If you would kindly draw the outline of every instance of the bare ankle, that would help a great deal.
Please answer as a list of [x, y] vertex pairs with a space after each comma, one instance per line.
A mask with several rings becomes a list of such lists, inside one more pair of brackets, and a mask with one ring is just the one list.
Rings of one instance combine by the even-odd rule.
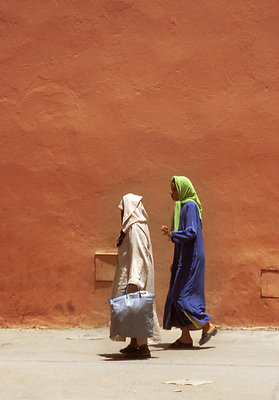
[[211, 332], [215, 327], [215, 325], [209, 322], [208, 322], [204, 325], [203, 329], [203, 333]]
[[209, 331], [210, 327], [210, 323], [208, 321], [207, 324], [206, 322], [202, 328], [203, 333], [205, 333]]
[[135, 338], [131, 338], [130, 345], [132, 347], [138, 348], [136, 347], [138, 347], [137, 343], [137, 339]]

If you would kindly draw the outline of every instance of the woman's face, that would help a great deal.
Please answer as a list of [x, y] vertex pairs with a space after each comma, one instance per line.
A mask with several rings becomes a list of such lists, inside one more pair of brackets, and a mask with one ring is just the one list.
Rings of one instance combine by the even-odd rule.
[[176, 186], [174, 182], [171, 182], [171, 186], [170, 191], [171, 197], [174, 201], [178, 201], [178, 192]]

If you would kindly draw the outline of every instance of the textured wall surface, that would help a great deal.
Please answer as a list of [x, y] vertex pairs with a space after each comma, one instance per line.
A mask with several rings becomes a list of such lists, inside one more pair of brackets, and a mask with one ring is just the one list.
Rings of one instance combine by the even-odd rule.
[[112, 282], [95, 282], [94, 255], [98, 250], [113, 251], [120, 228], [119, 202], [122, 195], [129, 192], [143, 195], [149, 216], [156, 268], [157, 307], [161, 321], [168, 285], [173, 246], [160, 233], [161, 224], [169, 225], [173, 204], [169, 195], [169, 182], [172, 175], [186, 175], [193, 181], [204, 208], [203, 224], [206, 255], [206, 295], [208, 311], [216, 323], [226, 325], [278, 326], [279, 298], [261, 298], [261, 270], [278, 270], [278, 223], [279, 81], [278, 76], [279, 54], [279, 6], [277, 1], [165, 0], [93, 0], [0, 1], [0, 73], [1, 213], [0, 326], [105, 326], [109, 319], [108, 299]]

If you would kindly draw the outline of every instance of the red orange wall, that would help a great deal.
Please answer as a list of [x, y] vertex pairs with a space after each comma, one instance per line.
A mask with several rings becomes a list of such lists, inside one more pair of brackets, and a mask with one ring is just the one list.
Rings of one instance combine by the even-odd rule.
[[278, 2], [274, 0], [227, 1], [133, 0], [72, 1], [68, 0], [22, 1], [1, 1], [0, 29], [1, 183], [1, 217], [0, 326], [99, 326], [109, 324], [108, 300], [111, 282], [94, 282], [94, 255], [96, 251], [113, 249], [120, 229], [118, 203], [123, 194], [133, 192], [144, 196], [144, 203], [149, 214], [156, 269], [157, 305], [161, 321], [168, 284], [173, 247], [160, 234], [160, 224], [169, 224], [173, 204], [169, 196], [169, 182], [172, 175], [186, 175], [192, 179], [204, 207], [203, 225], [206, 250], [206, 294], [208, 310], [216, 323], [226, 325], [278, 326], [279, 299], [277, 286], [272, 288], [273, 298], [261, 298], [261, 269], [278, 270], [278, 221], [279, 81], [278, 77], [279, 45]]

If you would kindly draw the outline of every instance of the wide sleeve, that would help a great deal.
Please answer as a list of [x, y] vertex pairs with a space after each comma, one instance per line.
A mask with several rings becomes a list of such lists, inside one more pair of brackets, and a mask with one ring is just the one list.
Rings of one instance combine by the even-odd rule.
[[185, 208], [181, 213], [180, 220], [180, 226], [181, 230], [177, 231], [171, 231], [172, 235], [172, 241], [175, 243], [181, 243], [189, 241], [195, 239], [197, 234], [198, 224], [198, 218], [199, 218], [197, 205], [193, 202], [188, 202]]
[[150, 266], [150, 251], [148, 247], [148, 240], [144, 232], [137, 224], [133, 224], [129, 230], [130, 258], [128, 276], [128, 284], [133, 284], [137, 285], [141, 289], [145, 289], [147, 279], [148, 269]]

